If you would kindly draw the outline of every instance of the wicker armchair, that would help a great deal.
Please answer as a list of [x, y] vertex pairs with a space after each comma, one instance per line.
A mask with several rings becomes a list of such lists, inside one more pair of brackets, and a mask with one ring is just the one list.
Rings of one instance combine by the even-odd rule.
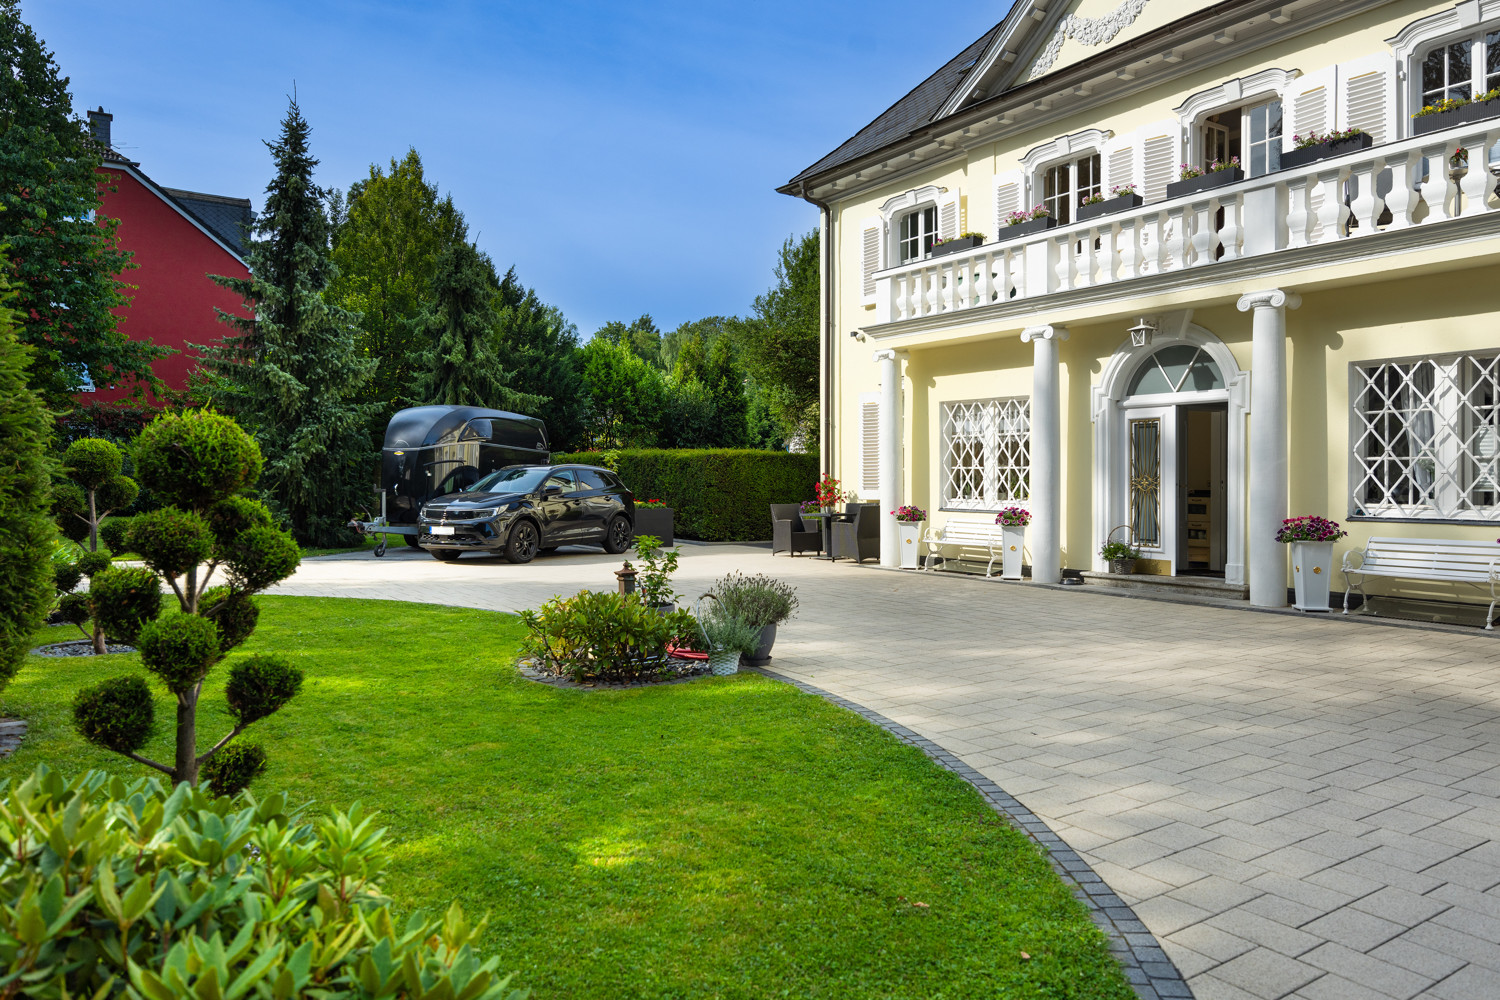
[[806, 530], [800, 514], [800, 504], [770, 504], [773, 533], [772, 554], [783, 551], [787, 552], [794, 556], [799, 552], [818, 552], [822, 549], [820, 532], [816, 529]]
[[833, 523], [831, 547], [834, 560], [848, 558], [860, 563], [870, 558], [880, 558], [880, 544], [879, 505], [874, 504], [851, 505], [850, 518]]

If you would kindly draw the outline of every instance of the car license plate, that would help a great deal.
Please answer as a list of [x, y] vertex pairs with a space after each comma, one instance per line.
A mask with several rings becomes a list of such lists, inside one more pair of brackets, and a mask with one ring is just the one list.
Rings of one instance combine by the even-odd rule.
[[432, 535], [453, 535], [455, 531], [454, 527], [450, 526], [433, 525], [430, 530]]

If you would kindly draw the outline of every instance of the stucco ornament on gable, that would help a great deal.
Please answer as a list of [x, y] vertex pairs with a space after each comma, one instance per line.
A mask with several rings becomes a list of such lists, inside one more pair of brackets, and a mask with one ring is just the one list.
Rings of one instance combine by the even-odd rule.
[[1103, 17], [1091, 18], [1069, 15], [1060, 22], [1053, 35], [1033, 66], [1028, 78], [1034, 80], [1050, 71], [1058, 56], [1066, 39], [1071, 38], [1086, 46], [1095, 47], [1109, 43], [1124, 29], [1134, 23], [1146, 6], [1148, 0], [1125, 0], [1118, 8]]

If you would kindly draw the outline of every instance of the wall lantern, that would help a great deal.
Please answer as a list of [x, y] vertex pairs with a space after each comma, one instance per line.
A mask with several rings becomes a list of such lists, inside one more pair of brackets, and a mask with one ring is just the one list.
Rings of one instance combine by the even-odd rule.
[[1147, 319], [1142, 317], [1137, 324], [1129, 329], [1131, 340], [1133, 347], [1143, 347], [1150, 344], [1157, 327]]

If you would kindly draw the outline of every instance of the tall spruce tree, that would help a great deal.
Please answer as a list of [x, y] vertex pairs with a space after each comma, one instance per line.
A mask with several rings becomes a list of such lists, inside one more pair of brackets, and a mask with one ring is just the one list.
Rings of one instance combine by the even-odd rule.
[[336, 272], [329, 253], [329, 227], [320, 190], [311, 181], [316, 162], [309, 150], [310, 128], [293, 97], [276, 143], [268, 143], [276, 169], [249, 253], [250, 279], [216, 276], [214, 280], [244, 298], [246, 318], [221, 311], [218, 317], [234, 331], [205, 351], [206, 391], [213, 405], [235, 417], [253, 433], [267, 458], [260, 488], [302, 544], [329, 545], [348, 540], [348, 516], [369, 505], [374, 461], [367, 426], [372, 404], [358, 402], [358, 395], [373, 373], [374, 361], [357, 353], [357, 316], [326, 301], [323, 292]]
[[524, 287], [512, 267], [500, 282], [496, 308], [495, 347], [500, 362], [511, 374], [510, 385], [516, 390], [539, 398], [537, 409], [521, 411], [544, 418], [553, 450], [561, 452], [585, 444], [586, 392], [579, 367], [577, 330], [557, 308], [543, 304], [532, 289]]
[[73, 115], [67, 77], [62, 77], [51, 53], [22, 19], [18, 0], [0, 0], [0, 208], [0, 246], [9, 246], [6, 274], [14, 291], [20, 340], [35, 349], [27, 380], [51, 409], [63, 410], [86, 381], [142, 388], [161, 385], [151, 371], [151, 361], [172, 352], [125, 336], [112, 309], [128, 303], [119, 275], [135, 265], [115, 241], [116, 221], [94, 217], [102, 202], [100, 186], [108, 178], [98, 173], [104, 150], [94, 142], [85, 124]]

